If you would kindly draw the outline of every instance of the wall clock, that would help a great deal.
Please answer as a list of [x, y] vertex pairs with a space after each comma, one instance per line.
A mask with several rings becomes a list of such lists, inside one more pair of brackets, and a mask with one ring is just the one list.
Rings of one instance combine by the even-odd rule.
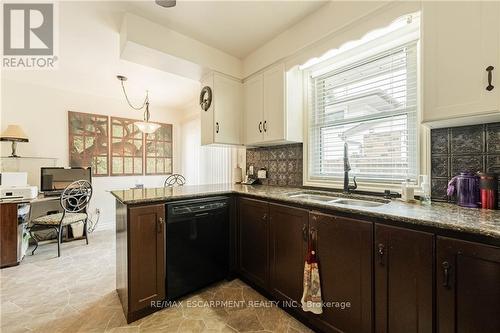
[[212, 91], [210, 87], [208, 86], [204, 86], [206, 87], [203, 87], [200, 93], [199, 102], [202, 109], [202, 110], [206, 111], [209, 109], [212, 102]]

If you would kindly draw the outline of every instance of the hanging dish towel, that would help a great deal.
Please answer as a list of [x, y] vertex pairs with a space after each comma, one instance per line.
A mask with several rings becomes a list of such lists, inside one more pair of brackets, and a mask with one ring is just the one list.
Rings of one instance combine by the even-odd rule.
[[311, 312], [315, 314], [322, 314], [322, 307], [321, 288], [319, 270], [318, 262], [316, 258], [315, 252], [313, 249], [312, 242], [313, 241], [309, 240], [308, 249], [308, 253], [304, 268], [303, 293], [301, 301], [303, 311], [307, 312]]

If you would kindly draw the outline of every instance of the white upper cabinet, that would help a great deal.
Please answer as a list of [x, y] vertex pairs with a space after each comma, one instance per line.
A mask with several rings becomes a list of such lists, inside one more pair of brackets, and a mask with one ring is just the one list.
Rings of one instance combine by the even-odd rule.
[[[442, 127], [496, 121], [500, 120], [500, 4], [496, 2], [475, 1], [451, 3], [447, 2], [433, 1], [423, 3], [423, 96], [423, 112], [422, 121], [432, 127]], [[491, 71], [493, 90], [487, 90], [489, 83], [487, 69], [490, 65], [495, 68]]]
[[216, 144], [223, 144], [242, 145], [243, 88], [242, 82], [237, 80], [216, 72], [212, 72], [204, 76], [201, 83], [203, 87], [207, 86], [211, 88], [212, 92], [212, 101], [208, 111], [201, 110], [201, 145]]
[[245, 145], [267, 145], [297, 142], [302, 142], [302, 79], [299, 70], [296, 68], [286, 73], [284, 64], [279, 64], [253, 76], [244, 82], [244, 111]]
[[264, 100], [263, 79], [263, 75], [261, 74], [253, 77], [244, 83], [244, 124], [243, 124], [245, 131], [245, 143], [255, 143], [263, 141], [263, 120]]
[[278, 65], [268, 70], [263, 73], [264, 91], [263, 95], [264, 97], [263, 119], [264, 139], [265, 142], [270, 142], [286, 140], [285, 133], [286, 120], [285, 115], [286, 111], [285, 106], [285, 92], [286, 86], [284, 65]]

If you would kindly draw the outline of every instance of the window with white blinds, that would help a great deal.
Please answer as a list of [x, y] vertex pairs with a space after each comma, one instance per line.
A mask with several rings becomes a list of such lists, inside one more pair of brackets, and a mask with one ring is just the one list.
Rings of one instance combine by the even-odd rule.
[[336, 69], [316, 77], [311, 77], [310, 95], [311, 109], [309, 116], [309, 158], [308, 175], [310, 180], [339, 180], [343, 178], [344, 143], [348, 143], [348, 155], [351, 167], [351, 175], [361, 182], [370, 183], [399, 183], [406, 179], [416, 180], [418, 175], [417, 73], [417, 52], [416, 41], [393, 49], [342, 68]]

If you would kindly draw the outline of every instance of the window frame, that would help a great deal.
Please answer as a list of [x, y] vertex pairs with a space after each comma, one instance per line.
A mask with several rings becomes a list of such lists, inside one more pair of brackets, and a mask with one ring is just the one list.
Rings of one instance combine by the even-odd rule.
[[[416, 51], [417, 55], [416, 64], [416, 80], [417, 98], [416, 113], [415, 113], [417, 128], [415, 129], [417, 154], [416, 158], [417, 176], [421, 174], [429, 174], [430, 167], [427, 155], [430, 149], [430, 131], [421, 124], [421, 78], [422, 74], [421, 61], [421, 43], [420, 32], [410, 31], [408, 34], [401, 31], [397, 31], [376, 40], [359, 46], [343, 53], [338, 56], [338, 66], [333, 65], [335, 60], [330, 59], [303, 70], [304, 104], [304, 139], [303, 148], [304, 152], [303, 169], [303, 186], [320, 187], [339, 189], [343, 189], [343, 179], [335, 179], [328, 177], [321, 178], [310, 174], [310, 161], [313, 156], [309, 148], [311, 129], [310, 125], [311, 114], [314, 110], [315, 96], [311, 95], [315, 92], [311, 87], [313, 79], [311, 74], [318, 71], [329, 72], [335, 70], [332, 66], [339, 68], [345, 67], [377, 55], [381, 53], [402, 45], [412, 42], [416, 42]], [[387, 189], [392, 190], [400, 190], [401, 184], [372, 181], [358, 181], [358, 190], [370, 192], [382, 192]], [[356, 174], [350, 173], [350, 180]]]

